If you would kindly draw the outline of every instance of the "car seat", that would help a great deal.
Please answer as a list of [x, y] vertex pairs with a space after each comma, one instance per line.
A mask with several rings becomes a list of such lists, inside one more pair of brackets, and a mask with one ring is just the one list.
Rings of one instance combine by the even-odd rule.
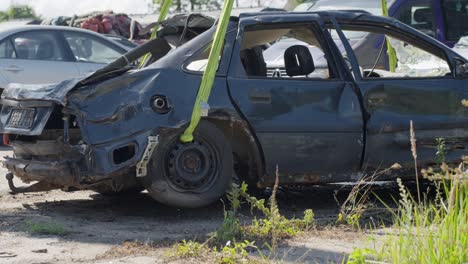
[[19, 44], [18, 46], [17, 44], [15, 48], [16, 52], [16, 57], [17, 59], [21, 59], [25, 60], [29, 59], [30, 54], [30, 50], [27, 44]]
[[302, 76], [306, 77], [315, 71], [315, 65], [310, 50], [306, 46], [300, 45], [295, 45], [290, 47], [285, 51], [284, 56], [284, 60], [286, 72], [288, 76], [293, 77], [298, 76]]
[[241, 60], [247, 75], [250, 76], [266, 77], [267, 75], [267, 66], [263, 56], [263, 50], [259, 47], [253, 47], [255, 48], [245, 49], [240, 52], [240, 54]]
[[36, 59], [39, 60], [52, 60], [54, 56], [54, 46], [52, 42], [50, 41], [43, 41], [45, 42], [41, 42], [37, 50], [36, 55]]

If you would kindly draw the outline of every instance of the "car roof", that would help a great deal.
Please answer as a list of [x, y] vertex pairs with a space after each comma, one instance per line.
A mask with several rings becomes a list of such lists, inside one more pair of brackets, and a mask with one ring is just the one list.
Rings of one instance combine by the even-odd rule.
[[85, 34], [89, 34], [96, 37], [106, 40], [126, 50], [130, 49], [129, 48], [103, 35], [90, 30], [87, 30], [74, 27], [63, 26], [41, 25], [23, 25], [4, 23], [6, 24], [0, 23], [0, 40], [14, 34], [26, 31], [44, 30], [69, 31], [79, 32]]
[[372, 16], [370, 13], [364, 10], [332, 10], [328, 11], [309, 11], [301, 12], [279, 11], [273, 11], [253, 12], [241, 13], [238, 18], [255, 17], [264, 17], [273, 16], [279, 19], [282, 17], [295, 17], [309, 15], [316, 15], [323, 18], [326, 17], [334, 17], [338, 19], [348, 19], [352, 17], [356, 18], [364, 14]]

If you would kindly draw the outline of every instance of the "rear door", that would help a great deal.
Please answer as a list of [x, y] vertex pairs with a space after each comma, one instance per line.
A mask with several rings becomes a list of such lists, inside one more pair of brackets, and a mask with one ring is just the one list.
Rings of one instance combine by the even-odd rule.
[[78, 72], [76, 67], [64, 48], [57, 35], [56, 31], [48, 30], [36, 30], [34, 31], [28, 31], [16, 34], [5, 39], [0, 43], [8, 52], [0, 54], [0, 71], [2, 75], [8, 83], [37, 84], [55, 83], [66, 79], [73, 78], [78, 76]]
[[[468, 80], [454, 77], [450, 50], [436, 41], [406, 26], [369, 22], [364, 26], [350, 22], [339, 24], [343, 30], [365, 32], [371, 32], [386, 35], [396, 52], [398, 64], [394, 72], [362, 68], [358, 69], [361, 58], [348, 48], [348, 55], [353, 61], [356, 80], [362, 94], [365, 107], [368, 113], [368, 117], [366, 121], [366, 153], [363, 166], [368, 169], [385, 169], [398, 162], [403, 168], [410, 172], [414, 172], [414, 166], [410, 141], [410, 122], [413, 121], [416, 135], [418, 164], [422, 167], [432, 166], [436, 160], [438, 139], [445, 140], [446, 161], [456, 161], [467, 154], [468, 144], [468, 109], [461, 104], [462, 100], [468, 97]], [[407, 175], [415, 177], [413, 173]]]
[[[240, 29], [231, 61], [228, 77], [228, 84], [233, 101], [251, 125], [262, 148], [267, 168], [267, 174], [273, 177], [276, 165], [278, 165], [283, 183], [305, 182], [312, 183], [344, 180], [359, 168], [363, 148], [362, 139], [363, 125], [359, 101], [353, 90], [353, 86], [340, 72], [335, 56], [337, 48], [330, 49], [328, 43], [332, 42], [328, 32], [320, 29], [315, 14], [305, 16], [294, 16], [294, 20], [277, 23], [270, 21], [266, 18], [247, 17], [240, 20]], [[275, 42], [289, 43], [289, 47], [277, 50], [282, 52], [276, 56], [270, 55], [268, 49]], [[265, 61], [265, 57], [274, 57], [279, 58], [272, 61]], [[313, 70], [307, 61], [314, 61]], [[295, 62], [291, 63], [291, 53]]]
[[91, 73], [92, 73], [118, 58], [127, 51], [126, 50], [111, 42], [93, 35], [74, 31], [64, 31], [63, 36], [71, 51], [76, 60], [76, 65], [82, 77]]

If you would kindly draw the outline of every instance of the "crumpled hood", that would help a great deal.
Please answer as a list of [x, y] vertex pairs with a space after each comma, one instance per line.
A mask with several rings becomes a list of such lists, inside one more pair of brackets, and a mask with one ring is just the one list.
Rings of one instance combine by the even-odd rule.
[[22, 101], [27, 100], [44, 100], [51, 101], [55, 102], [59, 104], [65, 105], [67, 94], [84, 78], [75, 78], [67, 80], [54, 84], [19, 84], [13, 83], [8, 85], [8, 87], [4, 90], [2, 95], [2, 99], [6, 99]]

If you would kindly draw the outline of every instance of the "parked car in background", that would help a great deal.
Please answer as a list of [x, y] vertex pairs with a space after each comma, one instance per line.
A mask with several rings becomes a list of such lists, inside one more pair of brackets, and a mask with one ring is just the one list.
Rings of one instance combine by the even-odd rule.
[[37, 84], [56, 83], [67, 79], [85, 76], [99, 69], [128, 51], [133, 47], [120, 44], [112, 39], [91, 31], [68, 27], [28, 25], [20, 26], [4, 25], [0, 25], [0, 89], [6, 88], [10, 83], [31, 84]]

